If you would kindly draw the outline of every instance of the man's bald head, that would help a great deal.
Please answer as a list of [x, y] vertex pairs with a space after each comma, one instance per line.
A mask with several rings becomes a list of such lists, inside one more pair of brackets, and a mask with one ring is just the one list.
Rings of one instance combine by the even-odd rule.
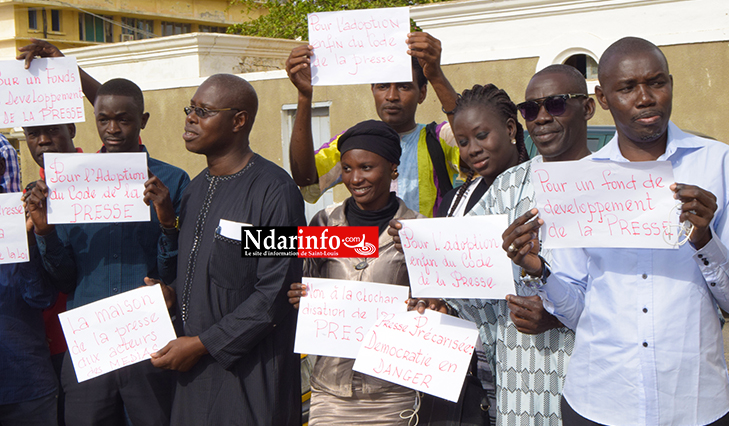
[[673, 79], [669, 72], [667, 60], [658, 47], [646, 40], [633, 37], [626, 37], [615, 42], [606, 50], [600, 60], [598, 74], [600, 85], [595, 88], [596, 97], [603, 109], [609, 110], [615, 122], [618, 135], [618, 143], [624, 156], [632, 161], [656, 158], [665, 152], [668, 128], [672, 107], [672, 97]]
[[219, 90], [221, 103], [225, 105], [225, 107], [238, 109], [247, 112], [247, 126], [250, 129], [254, 123], [258, 107], [258, 99], [255, 90], [248, 81], [242, 78], [231, 74], [216, 74], [209, 77], [203, 84], [213, 86]]
[[580, 93], [587, 94], [587, 86], [585, 78], [575, 67], [562, 64], [554, 64], [556, 65], [551, 65], [541, 70], [534, 75], [531, 80], [538, 80], [542, 77], [549, 75], [553, 75], [557, 74], [562, 75], [566, 78], [561, 80], [568, 85], [564, 93]]
[[601, 57], [598, 66], [598, 79], [602, 85], [606, 76], [622, 58], [636, 54], [649, 53], [657, 53], [665, 67], [665, 72], [669, 73], [667, 60], [664, 54], [656, 45], [645, 39], [634, 37], [625, 37], [615, 42], [607, 48]]

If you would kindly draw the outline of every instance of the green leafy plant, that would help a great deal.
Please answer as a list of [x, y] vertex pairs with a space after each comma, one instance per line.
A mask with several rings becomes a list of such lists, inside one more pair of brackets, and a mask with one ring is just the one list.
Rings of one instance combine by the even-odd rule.
[[[308, 39], [307, 14], [317, 12], [410, 6], [420, 4], [440, 2], [444, 0], [352, 0], [346, 1], [324, 0], [233, 0], [233, 4], [243, 4], [247, 13], [257, 10], [268, 11], [258, 18], [229, 27], [227, 31], [229, 33], [251, 36], [304, 40]], [[411, 26], [415, 31], [419, 29], [411, 19]]]

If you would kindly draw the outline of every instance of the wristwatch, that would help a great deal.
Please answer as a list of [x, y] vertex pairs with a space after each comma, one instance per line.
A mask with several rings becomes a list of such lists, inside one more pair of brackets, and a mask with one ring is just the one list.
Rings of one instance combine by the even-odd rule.
[[163, 234], [168, 236], [175, 235], [179, 232], [179, 216], [175, 218], [175, 222], [174, 227], [170, 228], [166, 228], [160, 224], [160, 227]]
[[542, 273], [540, 277], [535, 277], [529, 274], [522, 268], [521, 271], [521, 280], [523, 284], [527, 287], [535, 289], [539, 289], [546, 284], [547, 280], [551, 274], [548, 262], [540, 255], [538, 256], [542, 263]]

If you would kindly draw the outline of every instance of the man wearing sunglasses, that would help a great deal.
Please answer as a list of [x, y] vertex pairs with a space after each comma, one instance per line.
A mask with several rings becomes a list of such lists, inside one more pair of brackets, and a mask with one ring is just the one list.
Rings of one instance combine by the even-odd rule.
[[510, 258], [527, 272], [545, 300], [545, 306], [577, 333], [562, 401], [562, 412], [565, 423], [577, 425], [618, 424], [729, 425], [729, 383], [717, 306], [729, 310], [729, 265], [727, 253], [729, 242], [729, 196], [726, 185], [729, 180], [729, 146], [685, 133], [670, 122], [673, 82], [665, 56], [654, 44], [642, 39], [629, 37], [619, 40], [608, 48], [600, 58], [596, 95], [602, 107], [610, 110], [617, 128], [616, 136], [592, 158], [619, 161], [644, 161], [663, 160], [671, 162], [676, 183], [670, 186], [675, 198], [682, 202], [680, 221], [692, 224], [687, 243], [675, 249], [562, 249], [553, 251], [553, 261], [548, 264], [536, 255], [540, 243], [535, 236], [542, 220], [531, 220], [538, 212], [534, 209], [518, 219], [505, 233], [504, 245]]
[[[563, 326], [556, 318], [545, 311], [540, 298], [526, 283], [521, 271], [515, 271], [514, 280], [518, 295], [508, 295], [507, 301], [477, 299], [449, 300], [461, 316], [478, 324], [488, 357], [492, 360], [496, 389], [496, 425], [507, 425], [515, 415], [524, 424], [538, 424], [540, 419], [560, 419], [560, 399], [569, 357], [573, 349], [574, 332]], [[526, 101], [517, 106], [540, 155], [500, 174], [469, 215], [508, 214], [511, 222], [535, 205], [534, 191], [531, 181], [531, 167], [533, 163], [578, 160], [590, 154], [587, 148], [587, 122], [595, 113], [595, 102], [587, 94], [587, 86], [584, 78], [575, 68], [565, 65], [552, 65], [536, 73], [529, 82], [525, 95]], [[546, 249], [540, 255], [549, 258], [550, 254]], [[508, 383], [523, 383], [511, 388]], [[514, 345], [514, 338], [520, 343]]]

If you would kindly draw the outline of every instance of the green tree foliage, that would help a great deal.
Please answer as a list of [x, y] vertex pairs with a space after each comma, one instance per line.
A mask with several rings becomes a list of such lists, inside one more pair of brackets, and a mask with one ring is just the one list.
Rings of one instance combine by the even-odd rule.
[[[379, 8], [410, 6], [420, 4], [440, 2], [445, 0], [352, 0], [346, 1], [338, 0], [233, 0], [233, 3], [245, 5], [248, 12], [263, 9], [269, 12], [256, 19], [228, 27], [228, 33], [252, 36], [304, 40], [308, 39], [307, 14], [317, 12]], [[411, 25], [415, 25], [411, 20]]]

